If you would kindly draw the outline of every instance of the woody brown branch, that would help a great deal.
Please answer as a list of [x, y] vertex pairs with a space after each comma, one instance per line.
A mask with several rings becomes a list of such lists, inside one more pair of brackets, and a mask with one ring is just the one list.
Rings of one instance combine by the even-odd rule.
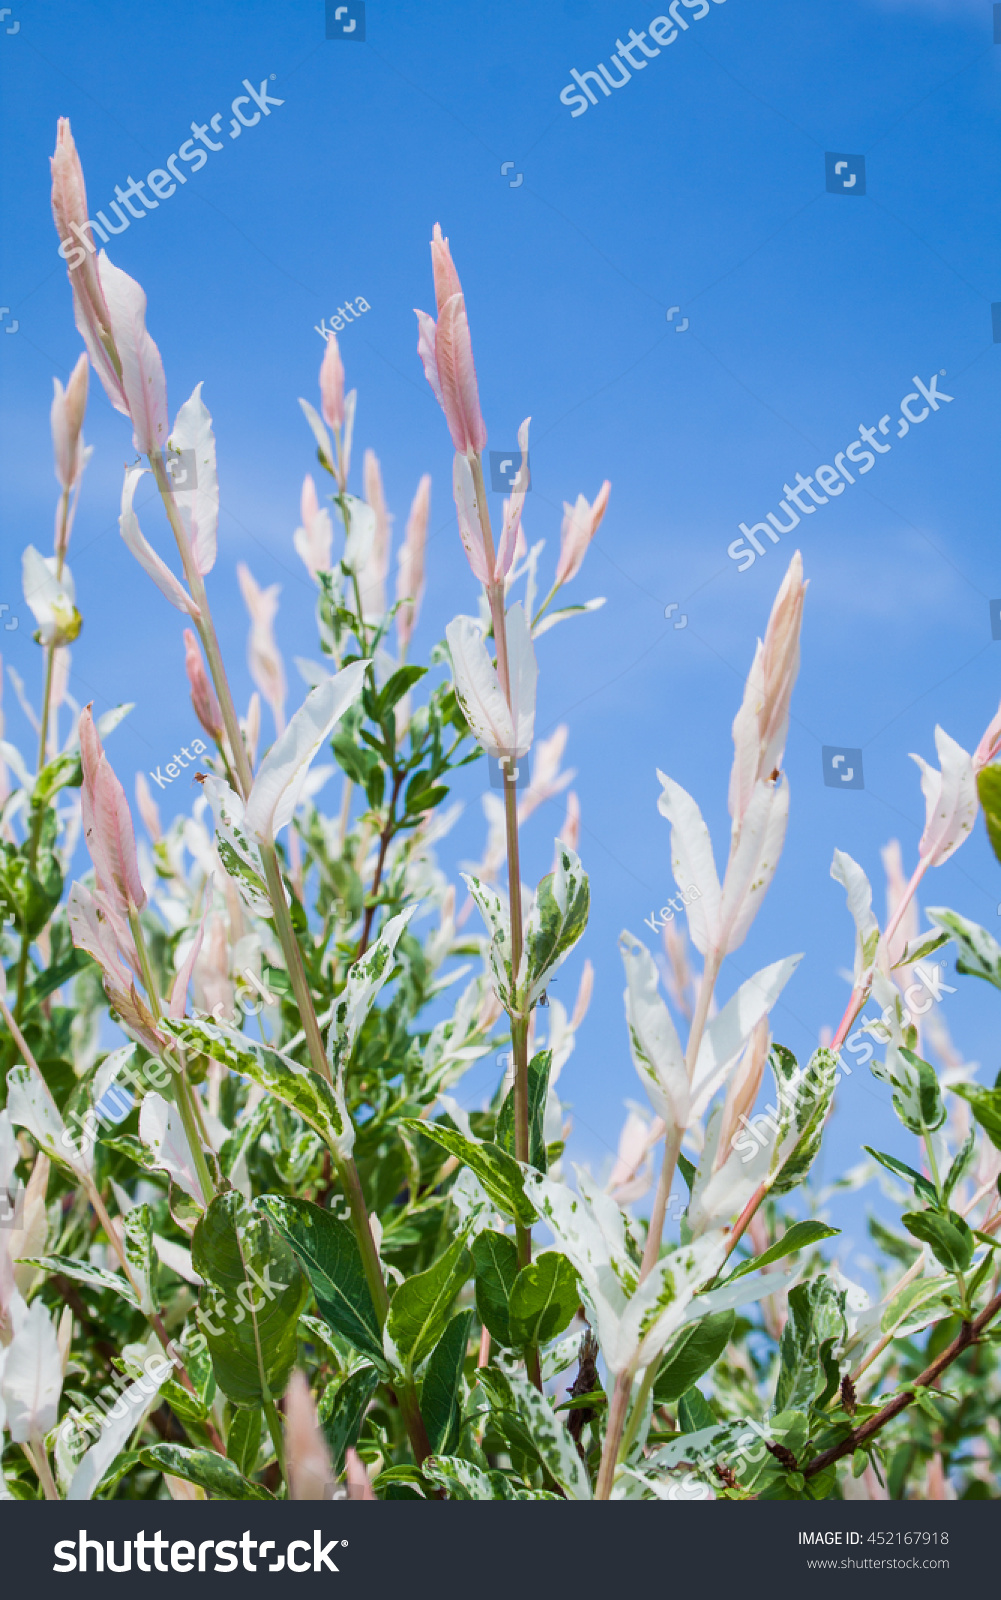
[[910, 1391], [897, 1396], [872, 1417], [855, 1429], [840, 1443], [823, 1452], [802, 1469], [805, 1477], [813, 1476], [863, 1445], [912, 1402], [915, 1388], [928, 1388], [936, 1384], [939, 1377], [961, 1354], [979, 1340], [979, 1336], [1001, 1309], [1000, 1292], [973, 1321], [964, 1323], [957, 1337], [916, 1379]]

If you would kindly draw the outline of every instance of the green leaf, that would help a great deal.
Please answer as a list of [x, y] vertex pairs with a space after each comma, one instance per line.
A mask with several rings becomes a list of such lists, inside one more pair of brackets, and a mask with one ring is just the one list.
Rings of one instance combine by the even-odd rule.
[[356, 1445], [367, 1409], [380, 1379], [380, 1371], [374, 1365], [367, 1363], [358, 1368], [342, 1381], [335, 1379], [325, 1389], [318, 1408], [318, 1416], [330, 1453], [336, 1477], [344, 1472], [346, 1450]]
[[334, 736], [332, 743], [333, 752], [338, 763], [352, 782], [364, 787], [370, 772], [377, 763], [377, 759], [374, 754], [360, 748], [350, 734], [341, 732]]
[[444, 1332], [452, 1302], [472, 1271], [473, 1261], [463, 1239], [459, 1237], [427, 1271], [413, 1275], [398, 1287], [391, 1302], [384, 1332], [384, 1346], [396, 1365], [403, 1370], [412, 1371], [428, 1356]]
[[938, 927], [947, 932], [957, 945], [956, 970], [961, 973], [980, 977], [1001, 989], [1001, 946], [988, 931], [979, 925], [946, 908], [934, 908], [927, 911], [928, 919]]
[[260, 1446], [261, 1432], [261, 1411], [251, 1407], [237, 1408], [229, 1429], [226, 1444], [228, 1458], [245, 1477], [253, 1472]]
[[1001, 861], [1001, 765], [991, 764], [982, 768], [977, 776], [977, 785], [978, 795], [983, 809], [988, 836], [996, 857]]
[[824, 1239], [838, 1235], [842, 1231], [815, 1220], [796, 1221], [778, 1241], [760, 1255], [742, 1263], [725, 1281], [729, 1283], [763, 1267], [806, 1248]]
[[534, 904], [525, 925], [523, 958], [526, 965], [527, 1004], [531, 1004], [542, 991], [549, 976], [557, 969], [585, 931], [589, 912], [589, 882], [576, 853], [558, 840], [556, 870], [540, 880]]
[[236, 1405], [259, 1405], [284, 1393], [297, 1354], [297, 1322], [309, 1289], [293, 1252], [260, 1212], [253, 1210], [238, 1192], [232, 1190], [217, 1196], [195, 1228], [192, 1241], [193, 1268], [206, 1281], [199, 1292], [199, 1324], [206, 1337], [218, 1386]]
[[510, 1293], [509, 1312], [511, 1342], [516, 1348], [547, 1343], [565, 1329], [576, 1313], [581, 1299], [575, 1270], [567, 1257], [554, 1249], [544, 1252], [520, 1271]]
[[692, 1387], [681, 1396], [678, 1403], [678, 1426], [683, 1433], [692, 1433], [704, 1428], [712, 1428], [718, 1426], [718, 1420], [699, 1388]]
[[446, 1490], [450, 1498], [461, 1500], [493, 1500], [507, 1497], [495, 1493], [494, 1477], [475, 1464], [462, 1458], [451, 1456], [430, 1456], [422, 1463], [422, 1471], [427, 1479]]
[[1001, 1088], [986, 1089], [976, 1084], [954, 1084], [949, 1086], [952, 1092], [957, 1094], [966, 1100], [977, 1123], [983, 1128], [991, 1142], [996, 1148], [1001, 1149]]
[[215, 824], [215, 843], [225, 871], [234, 882], [244, 903], [255, 914], [269, 920], [274, 914], [267, 888], [265, 872], [258, 843], [246, 829], [244, 802], [221, 777], [209, 777], [202, 785], [212, 808]]
[[36, 779], [32, 794], [31, 803], [33, 807], [37, 808], [48, 804], [56, 793], [66, 787], [80, 788], [82, 784], [82, 767], [80, 749], [78, 748], [58, 756], [41, 769]]
[[37, 976], [34, 982], [26, 986], [24, 1005], [22, 1009], [22, 1022], [54, 991], [69, 982], [80, 973], [95, 966], [91, 957], [81, 950], [74, 949], [66, 960], [48, 968]]
[[966, 1173], [972, 1163], [976, 1146], [975, 1127], [971, 1129], [961, 1148], [952, 1162], [942, 1185], [942, 1203], [946, 1206], [955, 1189]]
[[350, 1225], [308, 1201], [276, 1195], [260, 1196], [254, 1204], [268, 1217], [297, 1255], [306, 1271], [322, 1318], [337, 1332], [384, 1370], [386, 1364], [377, 1315], [371, 1298], [358, 1245]]
[[209, 1450], [196, 1449], [170, 1444], [158, 1444], [141, 1450], [140, 1459], [144, 1465], [187, 1480], [203, 1488], [214, 1498], [225, 1500], [274, 1500], [273, 1496], [263, 1486], [250, 1482], [233, 1462]]
[[866, 1145], [862, 1147], [880, 1164], [889, 1171], [907, 1178], [912, 1184], [916, 1193], [933, 1204], [937, 1202], [938, 1197], [934, 1186], [929, 1180], [907, 1164], [891, 1156]]
[[471, 1170], [479, 1180], [495, 1205], [508, 1216], [526, 1226], [531, 1226], [536, 1220], [535, 1209], [524, 1191], [524, 1175], [518, 1162], [498, 1145], [490, 1142], [475, 1143], [457, 1132], [438, 1124], [414, 1119], [404, 1119], [399, 1126], [415, 1135], [422, 1135], [433, 1140]]
[[153, 1242], [152, 1214], [148, 1204], [144, 1203], [135, 1207], [123, 1218], [124, 1252], [134, 1279], [140, 1285], [141, 1297], [140, 1309], [147, 1315], [157, 1312], [156, 1277], [158, 1263]]
[[944, 1276], [930, 1279], [923, 1278], [909, 1284], [890, 1299], [883, 1310], [880, 1322], [880, 1332], [903, 1338], [914, 1334], [949, 1313], [942, 1295], [954, 1288], [952, 1280]]
[[654, 1400], [657, 1405], [671, 1404], [676, 1401], [711, 1368], [728, 1345], [735, 1323], [735, 1313], [731, 1310], [711, 1315], [684, 1327], [663, 1358], [654, 1386]]
[[381, 722], [405, 695], [427, 672], [427, 668], [416, 665], [404, 665], [393, 672], [379, 694], [375, 720]]
[[17, 1257], [18, 1262], [36, 1267], [48, 1273], [59, 1274], [78, 1281], [95, 1290], [102, 1291], [110, 1290], [118, 1294], [134, 1309], [138, 1309], [138, 1300], [132, 1287], [124, 1276], [92, 1265], [87, 1261], [55, 1254], [38, 1257]]
[[494, 1340], [502, 1347], [513, 1348], [509, 1315], [510, 1294], [518, 1275], [518, 1261], [515, 1240], [488, 1228], [477, 1235], [471, 1246], [474, 1264], [477, 1313]]
[[974, 1235], [965, 1220], [957, 1213], [951, 1210], [946, 1213], [930, 1210], [902, 1214], [901, 1221], [912, 1235], [930, 1246], [938, 1261], [950, 1272], [965, 1272], [972, 1262], [974, 1250]]
[[697, 1170], [696, 1164], [692, 1162], [680, 1152], [677, 1159], [678, 1168], [691, 1194], [693, 1184]]
[[776, 1196], [790, 1192], [806, 1177], [819, 1150], [834, 1093], [838, 1062], [837, 1056], [825, 1048], [815, 1051], [804, 1073], [800, 1071], [794, 1055], [784, 1047], [775, 1044], [770, 1053], [769, 1059], [777, 1089], [780, 1133], [774, 1145], [780, 1158], [778, 1174], [768, 1182], [771, 1193]]
[[339, 1150], [349, 1138], [353, 1145], [353, 1129], [345, 1107], [338, 1099], [330, 1084], [309, 1068], [233, 1029], [203, 1021], [163, 1019], [162, 1029], [172, 1033], [189, 1052], [204, 1055], [227, 1066], [233, 1072], [250, 1077], [297, 1113], [333, 1150]]
[[435, 808], [446, 798], [449, 792], [448, 787], [443, 785], [432, 785], [416, 790], [412, 794], [408, 785], [406, 804], [406, 812], [412, 816]]
[[420, 1405], [432, 1450], [435, 1455], [451, 1455], [459, 1441], [461, 1414], [462, 1374], [473, 1311], [466, 1310], [452, 1318], [430, 1356], [421, 1391]]
[[[529, 1164], [544, 1174], [547, 1170], [547, 1158], [544, 1134], [544, 1121], [552, 1057], [551, 1049], [536, 1053], [528, 1066], [527, 1078], [528, 1094]], [[512, 1084], [497, 1116], [495, 1142], [511, 1156], [515, 1156], [515, 1092]]]
[[488, 1367], [477, 1371], [478, 1383], [490, 1402], [492, 1420], [512, 1448], [538, 1463], [572, 1499], [591, 1499], [590, 1479], [567, 1429], [547, 1398], [539, 1393], [521, 1372], [504, 1373], [498, 1367]]
[[[773, 1409], [776, 1414], [786, 1410], [806, 1410], [831, 1384], [830, 1366], [835, 1348], [840, 1347], [847, 1332], [844, 1314], [845, 1291], [838, 1292], [828, 1277], [822, 1275], [808, 1283], [797, 1285], [788, 1294], [789, 1315], [782, 1336], [780, 1348], [780, 1365]], [[836, 1384], [840, 1376], [835, 1363], [834, 1380]]]

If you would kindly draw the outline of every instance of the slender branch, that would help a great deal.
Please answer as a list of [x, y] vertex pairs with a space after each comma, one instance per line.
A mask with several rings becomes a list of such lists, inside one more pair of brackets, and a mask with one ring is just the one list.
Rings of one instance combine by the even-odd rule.
[[626, 1417], [633, 1380], [632, 1368], [627, 1368], [618, 1374], [610, 1407], [595, 1496], [599, 1500], [610, 1500], [619, 1455], [619, 1446]]
[[[853, 988], [849, 1002], [830, 1046], [831, 1051], [837, 1054], [869, 997], [873, 975], [871, 970], [859, 988]], [[881, 939], [882, 946], [888, 947], [925, 873], [930, 865], [931, 857], [923, 857], [919, 862]]]
[[654, 1203], [650, 1218], [640, 1273], [640, 1283], [646, 1278], [659, 1258], [667, 1207], [682, 1142], [684, 1130], [674, 1126], [667, 1128], [662, 1166]]
[[306, 975], [301, 951], [292, 926], [275, 845], [261, 845], [261, 855], [265, 873], [268, 893], [275, 915], [275, 923], [300, 1016], [313, 1070], [330, 1083], [331, 1073], [313, 1000]]
[[60, 1498], [53, 1479], [45, 1448], [44, 1442], [39, 1436], [30, 1442], [22, 1442], [21, 1448], [40, 1482], [47, 1500], [59, 1500]]
[[964, 1322], [958, 1335], [946, 1349], [915, 1379], [911, 1390], [896, 1396], [875, 1415], [855, 1429], [840, 1443], [823, 1452], [802, 1469], [805, 1477], [812, 1477], [861, 1446], [910, 1405], [914, 1397], [913, 1388], [929, 1388], [936, 1384], [942, 1373], [969, 1348], [978, 1342], [980, 1335], [1001, 1309], [1001, 1294], [997, 1294], [982, 1312], [971, 1322]]
[[[345, 1160], [337, 1151], [331, 1151], [337, 1167], [360, 1247], [366, 1279], [380, 1328], [384, 1325], [389, 1307], [389, 1297], [371, 1230], [357, 1166], [351, 1156]], [[418, 1465], [431, 1454], [431, 1447], [412, 1380], [401, 1376], [393, 1381], [392, 1387], [396, 1395], [411, 1444]]]
[[195, 622], [213, 681], [233, 756], [237, 784], [243, 798], [248, 797], [252, 783], [252, 774], [210, 609], [203, 579], [196, 566], [188, 537], [182, 522], [165, 469], [162, 454], [153, 450], [148, 457], [162, 499], [167, 517], [175, 537], [191, 593], [199, 612]]
[[369, 898], [371, 902], [366, 908], [361, 936], [354, 960], [358, 961], [367, 949], [376, 906], [374, 902], [379, 890], [388, 849], [395, 832], [396, 824], [395, 809], [405, 775], [402, 770], [394, 773], [393, 789], [386, 823], [380, 834], [380, 844], [371, 892]]
[[[654, 1205], [649, 1223], [640, 1274], [640, 1283], [646, 1278], [659, 1257], [668, 1200], [684, 1133], [684, 1128], [670, 1128], [666, 1131], [664, 1155]], [[721, 956], [714, 949], [705, 963], [686, 1050], [686, 1073], [691, 1083], [721, 963]]]
[[[194, 1094], [187, 1077], [182, 1056], [180, 1066], [175, 1068], [176, 1101], [202, 1193], [203, 1203], [207, 1209], [215, 1195], [216, 1190], [205, 1159], [194, 1104]], [[139, 914], [130, 907], [128, 920], [139, 959], [143, 980], [154, 1016], [158, 1020], [163, 1012]]]

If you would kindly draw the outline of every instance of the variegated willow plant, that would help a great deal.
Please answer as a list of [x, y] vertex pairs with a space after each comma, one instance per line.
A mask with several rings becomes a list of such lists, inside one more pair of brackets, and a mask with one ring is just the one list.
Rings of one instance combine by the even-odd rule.
[[[6, 1497], [641, 1499], [990, 1495], [998, 1454], [996, 1334], [1001, 1092], [974, 1084], [941, 1021], [934, 951], [952, 937], [965, 970], [1001, 986], [1001, 950], [982, 929], [942, 909], [919, 934], [916, 888], [972, 830], [979, 784], [993, 840], [1001, 840], [1001, 713], [972, 759], [939, 729], [940, 771], [921, 763], [928, 818], [911, 881], [889, 849], [890, 921], [881, 932], [863, 869], [839, 852], [833, 866], [858, 930], [852, 992], [840, 1028], [804, 1068], [770, 1034], [768, 1017], [800, 957], [778, 959], [717, 1004], [725, 959], [741, 946], [776, 870], [786, 828], [789, 788], [782, 770], [806, 587], [798, 554], [783, 581], [733, 725], [730, 852], [721, 885], [708, 830], [691, 795], [664, 774], [660, 803], [701, 973], [692, 977], [683, 938], [668, 924], [665, 957], [623, 933], [628, 1044], [653, 1110], [631, 1109], [607, 1184], [562, 1162], [566, 1125], [557, 1087], [591, 994], [588, 963], [572, 1016], [545, 989], [586, 928], [590, 888], [576, 851], [580, 808], [571, 792], [552, 870], [533, 891], [520, 881], [519, 832], [533, 810], [565, 789], [564, 730], [535, 742], [536, 641], [558, 621], [601, 602], [550, 609], [581, 565], [610, 493], [567, 506], [555, 579], [538, 604], [540, 552], [521, 531], [529, 422], [521, 428], [522, 472], [494, 531], [481, 468], [485, 440], [463, 294], [446, 239], [431, 242], [437, 317], [420, 313], [420, 357], [451, 430], [458, 529], [480, 591], [478, 614], [453, 619], [427, 668], [406, 660], [423, 591], [430, 480], [418, 486], [400, 555], [395, 604], [386, 599], [391, 530], [376, 457], [365, 454], [363, 499], [349, 491], [355, 404], [332, 336], [320, 372], [320, 409], [301, 401], [331, 488], [329, 509], [306, 476], [295, 546], [315, 582], [322, 663], [307, 667], [312, 687], [292, 717], [273, 625], [277, 597], [241, 566], [256, 694], [238, 717], [208, 602], [219, 502], [212, 423], [198, 387], [168, 428], [165, 376], [140, 287], [88, 244], [86, 187], [66, 121], [52, 163], [54, 217], [67, 255], [76, 320], [87, 350], [51, 408], [59, 497], [54, 555], [24, 552], [24, 584], [45, 661], [35, 771], [5, 742], [2, 832], [4, 1109], [0, 1116], [0, 1377]], [[124, 476], [120, 533], [164, 597], [185, 616], [184, 657], [204, 740], [194, 741], [201, 792], [192, 813], [164, 829], [142, 779], [136, 797], [150, 843], [137, 850], [129, 806], [103, 746], [127, 707], [98, 718], [69, 699], [69, 648], [81, 625], [66, 555], [83, 470], [88, 358], [144, 458]], [[879, 1170], [905, 1208], [901, 1230], [872, 1224], [890, 1267], [873, 1299], [821, 1256], [827, 1195], [807, 1187], [838, 1079], [875, 1053], [874, 1066], [918, 1152], [873, 1154], [841, 1187]], [[454, 818], [450, 774], [485, 753], [499, 764], [505, 792], [486, 797], [490, 836], [462, 907], [434, 852]], [[141, 533], [133, 500], [149, 469], [180, 555], [180, 578]], [[510, 1038], [509, 1064], [485, 1110], [465, 1111], [454, 1092], [466, 1071]], [[325, 747], [343, 774], [336, 816], [317, 805]], [[62, 893], [82, 830], [91, 869]], [[274, 718], [274, 738], [260, 759], [262, 696]], [[775, 1084], [768, 1110], [753, 1116], [767, 1063]], [[634, 1214], [660, 1161], [649, 1221]], [[805, 1184], [805, 1219], [785, 1198]], [[535, 744], [530, 787], [516, 779]], [[476, 906], [484, 931], [460, 931]]]

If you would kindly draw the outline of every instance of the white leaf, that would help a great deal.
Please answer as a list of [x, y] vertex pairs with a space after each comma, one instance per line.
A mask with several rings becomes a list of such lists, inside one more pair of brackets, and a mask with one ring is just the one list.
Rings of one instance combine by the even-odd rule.
[[147, 468], [136, 466], [126, 470], [121, 501], [120, 530], [124, 542], [167, 600], [179, 610], [197, 619], [201, 612], [194, 601], [142, 534], [133, 506], [133, 499], [137, 483]]
[[63, 644], [75, 638], [80, 629], [80, 618], [75, 606], [75, 592], [73, 580], [68, 566], [64, 563], [60, 575], [56, 577], [57, 561], [55, 557], [44, 558], [31, 544], [22, 552], [22, 585], [25, 599], [39, 625], [42, 645]]
[[751, 1273], [732, 1283], [693, 1298], [688, 1304], [683, 1321], [698, 1321], [706, 1316], [735, 1308], [787, 1290], [802, 1273], [804, 1267], [803, 1263], [786, 1266], [774, 1271]]
[[590, 613], [600, 609], [606, 602], [605, 597], [596, 597], [585, 603], [572, 605], [547, 613], [535, 627], [533, 631], [533, 638], [537, 639], [561, 622], [575, 615]]
[[[344, 495], [344, 500], [348, 510], [348, 524], [342, 564], [351, 572], [360, 576], [367, 564], [375, 542], [377, 530], [377, 520], [375, 511], [367, 502], [351, 495]], [[336, 510], [343, 516], [339, 503]]]
[[470, 730], [487, 754], [495, 758], [510, 757], [515, 753], [516, 737], [511, 711], [478, 624], [473, 618], [460, 615], [446, 626], [445, 632], [452, 663], [455, 691]]
[[783, 845], [788, 817], [789, 788], [784, 774], [777, 783], [762, 779], [756, 783], [741, 825], [739, 838], [729, 861], [724, 881], [720, 917], [720, 939], [723, 953], [733, 952], [741, 945], [772, 881]]
[[184, 1192], [201, 1204], [203, 1200], [191, 1153], [179, 1114], [158, 1092], [148, 1092], [142, 1100], [139, 1119], [139, 1137], [150, 1150], [154, 1165], [166, 1171]]
[[686, 1318], [686, 1311], [697, 1289], [716, 1275], [725, 1258], [728, 1237], [726, 1229], [719, 1229], [676, 1249], [659, 1260], [631, 1298], [620, 1326], [618, 1341], [611, 1355], [602, 1349], [609, 1368], [618, 1371], [633, 1363], [646, 1368], [660, 1355], [672, 1335]]
[[707, 1126], [704, 1146], [694, 1180], [687, 1214], [689, 1227], [695, 1238], [731, 1220], [741, 1212], [754, 1191], [768, 1174], [773, 1152], [767, 1145], [763, 1147], [746, 1132], [736, 1136], [735, 1145], [715, 1173], [719, 1139], [723, 1123], [724, 1106], [718, 1105], [711, 1114]]
[[491, 576], [488, 572], [482, 531], [476, 499], [475, 486], [468, 458], [462, 452], [455, 452], [453, 468], [453, 493], [461, 539], [474, 576], [485, 585], [489, 582]]
[[846, 890], [848, 908], [856, 926], [856, 941], [853, 984], [857, 990], [861, 987], [874, 964], [879, 940], [879, 923], [871, 908], [872, 889], [864, 870], [849, 854], [836, 849], [830, 871], [830, 876]]
[[80, 1460], [66, 1494], [67, 1501], [90, 1500], [102, 1479], [139, 1425], [145, 1411], [158, 1396], [163, 1383], [172, 1370], [172, 1363], [165, 1355], [157, 1367], [158, 1383], [151, 1374], [137, 1380], [124, 1389], [108, 1413], [99, 1438]]
[[170, 442], [179, 451], [192, 453], [195, 467], [195, 482], [190, 489], [174, 488], [174, 498], [190, 541], [197, 570], [203, 576], [212, 569], [216, 558], [219, 503], [215, 440], [211, 417], [201, 398], [202, 382], [198, 383], [191, 396], [179, 409]]
[[344, 1092], [344, 1074], [358, 1035], [376, 997], [393, 972], [397, 944], [418, 906], [413, 904], [387, 922], [378, 939], [350, 969], [345, 987], [334, 1003], [328, 1041], [328, 1057], [331, 1067], [335, 1098], [345, 1132], [336, 1140], [343, 1157], [351, 1156], [355, 1135]]
[[67, 1132], [59, 1111], [45, 1082], [34, 1068], [17, 1065], [8, 1072], [7, 1112], [12, 1123], [27, 1128], [33, 1139], [49, 1156], [65, 1166], [69, 1166], [82, 1177], [88, 1177], [92, 1167], [92, 1153], [90, 1148], [82, 1152], [77, 1151], [76, 1143]]
[[40, 1438], [55, 1425], [62, 1386], [62, 1364], [56, 1331], [43, 1301], [36, 1298], [7, 1350], [3, 1369], [2, 1394], [8, 1426], [13, 1442], [21, 1443]]
[[532, 642], [530, 624], [522, 604], [518, 602], [507, 612], [506, 629], [512, 705], [516, 738], [515, 756], [526, 755], [533, 742], [538, 669]]
[[158, 1258], [163, 1265], [187, 1282], [197, 1286], [205, 1282], [195, 1271], [193, 1267], [191, 1251], [178, 1243], [166, 1239], [156, 1233], [152, 1236]]
[[658, 770], [657, 775], [664, 788], [657, 807], [671, 824], [672, 870], [678, 887], [685, 893], [697, 888], [699, 895], [686, 905], [690, 937], [697, 950], [704, 956], [717, 943], [721, 900], [721, 891], [714, 861], [710, 834], [696, 803], [684, 789]]
[[768, 1014], [802, 958], [797, 955], [772, 964], [745, 981], [708, 1027], [703, 1035], [696, 1062], [692, 1086], [693, 1099], [692, 1116], [699, 1118], [736, 1063], [757, 1023]]
[[940, 772], [934, 769], [918, 755], [911, 754], [921, 771], [921, 786], [926, 802], [926, 825], [919, 844], [919, 854], [922, 859], [930, 857], [932, 866], [939, 866], [954, 853], [969, 835], [976, 819], [978, 804], [976, 784], [971, 757], [940, 726], [935, 727], [935, 740], [940, 762]]
[[300, 398], [299, 403], [316, 439], [324, 464], [332, 470], [335, 464], [334, 452], [330, 437], [322, 419], [310, 403]]
[[311, 690], [283, 733], [274, 743], [258, 770], [246, 807], [246, 826], [261, 842], [271, 843], [279, 831], [291, 820], [310, 765], [340, 718], [361, 694], [369, 661], [356, 661]]
[[633, 1062], [655, 1110], [669, 1127], [684, 1129], [688, 1124], [690, 1112], [689, 1086], [683, 1049], [666, 1004], [658, 992], [658, 973], [653, 957], [643, 944], [626, 931], [618, 941], [628, 979], [624, 999]]
[[167, 434], [167, 402], [164, 370], [159, 350], [145, 327], [146, 295], [139, 284], [111, 262], [102, 249], [98, 257], [100, 285], [108, 308], [112, 334], [122, 365], [121, 384], [134, 430], [133, 441], [136, 450], [140, 455], [163, 449]]

